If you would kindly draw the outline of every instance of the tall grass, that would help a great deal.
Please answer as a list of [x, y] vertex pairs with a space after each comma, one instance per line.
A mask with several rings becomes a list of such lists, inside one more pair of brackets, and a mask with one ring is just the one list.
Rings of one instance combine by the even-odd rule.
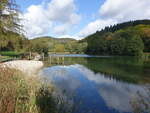
[[65, 112], [61, 112], [60, 109], [61, 107], [59, 106], [63, 104], [63, 102], [62, 101], [60, 105], [60, 102], [58, 98], [54, 96], [54, 89], [52, 85], [48, 84], [43, 84], [39, 78], [35, 77], [25, 77], [22, 73], [17, 70], [5, 68], [1, 68], [0, 66], [0, 113], [66, 113], [66, 110]]

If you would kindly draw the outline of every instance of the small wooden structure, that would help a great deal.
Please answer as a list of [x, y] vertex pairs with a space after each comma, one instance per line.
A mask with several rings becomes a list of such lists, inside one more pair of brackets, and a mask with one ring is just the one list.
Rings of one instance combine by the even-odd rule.
[[49, 64], [64, 64], [64, 56], [62, 55], [53, 54], [49, 54], [48, 59]]

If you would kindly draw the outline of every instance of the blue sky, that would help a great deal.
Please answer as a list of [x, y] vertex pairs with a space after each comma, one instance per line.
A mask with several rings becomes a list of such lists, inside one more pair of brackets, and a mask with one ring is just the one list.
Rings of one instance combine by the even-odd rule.
[[[17, 4], [19, 5], [22, 12], [21, 18], [23, 18], [23, 22], [22, 23], [25, 27], [27, 37], [30, 38], [47, 35], [57, 37], [72, 37], [78, 39], [83, 38], [107, 26], [122, 22], [131, 20], [144, 19], [150, 19], [150, 1], [148, 0], [94, 0], [16, 0]], [[144, 14], [142, 13], [145, 12]]]

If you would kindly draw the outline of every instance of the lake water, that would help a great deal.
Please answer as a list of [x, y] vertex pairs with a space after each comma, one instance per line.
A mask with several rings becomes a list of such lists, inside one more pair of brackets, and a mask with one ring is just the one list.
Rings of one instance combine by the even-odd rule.
[[64, 56], [60, 56], [64, 58], [58, 58], [58, 56], [55, 58], [48, 58], [45, 63], [45, 67], [42, 71], [43, 76], [53, 83], [57, 89], [61, 91], [66, 97], [68, 104], [71, 104], [73, 111], [72, 113], [149, 113], [150, 111], [150, 63], [149, 59], [142, 59], [130, 57], [104, 57], [81, 55], [70, 55]]

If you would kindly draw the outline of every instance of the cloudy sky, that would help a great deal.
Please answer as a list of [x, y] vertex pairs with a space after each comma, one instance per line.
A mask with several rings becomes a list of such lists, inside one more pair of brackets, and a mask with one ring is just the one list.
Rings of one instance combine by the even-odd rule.
[[19, 5], [22, 12], [21, 18], [23, 18], [22, 24], [23, 24], [28, 38], [32, 38], [40, 36], [66, 37], [70, 37], [78, 39], [80, 39], [89, 35], [105, 27], [111, 25], [131, 20], [144, 19], [150, 19], [150, 0], [16, 0]]

